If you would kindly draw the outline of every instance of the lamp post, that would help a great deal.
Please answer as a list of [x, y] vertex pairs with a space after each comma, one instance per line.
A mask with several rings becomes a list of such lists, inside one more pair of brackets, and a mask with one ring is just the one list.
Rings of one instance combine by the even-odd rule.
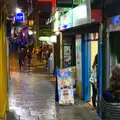
[[109, 74], [110, 67], [109, 63], [110, 59], [110, 52], [109, 39], [108, 40], [106, 31], [107, 25], [106, 21], [107, 22], [106, 20], [106, 16], [105, 12], [107, 11], [105, 11], [106, 5], [105, 0], [101, 0], [103, 1], [102, 5], [103, 3], [102, 7], [103, 21], [103, 34], [102, 38], [103, 42], [102, 40], [103, 46], [103, 53], [102, 51], [103, 55], [103, 92], [108, 88], [108, 84]]

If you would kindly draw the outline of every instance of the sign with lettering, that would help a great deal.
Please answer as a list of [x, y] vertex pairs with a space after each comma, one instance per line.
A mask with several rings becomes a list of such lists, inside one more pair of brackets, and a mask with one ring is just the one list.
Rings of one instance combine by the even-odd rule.
[[70, 104], [74, 104], [75, 100], [74, 102], [74, 96], [73, 85], [73, 81], [71, 68], [67, 68], [65, 69], [57, 69], [57, 79], [58, 89], [57, 87], [58, 93], [58, 98], [59, 104], [63, 105]]
[[14, 19], [15, 22], [23, 23], [24, 21], [24, 13], [20, 12], [22, 13], [17, 13]]
[[56, 0], [56, 7], [72, 7], [73, 5], [73, 0]]

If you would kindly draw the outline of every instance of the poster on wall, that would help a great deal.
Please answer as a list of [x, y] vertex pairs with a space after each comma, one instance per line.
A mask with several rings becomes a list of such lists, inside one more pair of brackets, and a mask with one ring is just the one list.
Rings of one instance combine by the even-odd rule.
[[64, 69], [57, 69], [57, 75], [58, 89], [58, 100], [59, 104], [64, 105], [74, 104], [74, 97], [73, 84], [72, 75], [71, 68], [68, 68]]
[[64, 46], [64, 67], [67, 68], [65, 67], [70, 67], [72, 63], [72, 59], [71, 55], [72, 53], [71, 46], [70, 45], [66, 46], [68, 45]]
[[82, 75], [81, 72], [82, 74], [81, 69], [81, 64], [82, 60], [81, 55], [81, 39], [76, 39], [76, 68], [77, 74], [76, 72], [77, 76], [77, 80], [81, 81], [82, 77]]

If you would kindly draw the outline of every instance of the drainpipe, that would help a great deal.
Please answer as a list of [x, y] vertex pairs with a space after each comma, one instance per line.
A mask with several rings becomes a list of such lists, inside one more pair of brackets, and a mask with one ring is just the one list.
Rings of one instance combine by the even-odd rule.
[[103, 54], [103, 92], [107, 89], [109, 84], [108, 85], [109, 80], [109, 76], [110, 66], [110, 49], [109, 40], [109, 36], [106, 31], [107, 25], [107, 19], [105, 13], [106, 3], [105, 5], [105, 0], [103, 0], [102, 10], [103, 18], [103, 33], [101, 34], [103, 34], [102, 38], [103, 42], [102, 40], [103, 44], [102, 52]]

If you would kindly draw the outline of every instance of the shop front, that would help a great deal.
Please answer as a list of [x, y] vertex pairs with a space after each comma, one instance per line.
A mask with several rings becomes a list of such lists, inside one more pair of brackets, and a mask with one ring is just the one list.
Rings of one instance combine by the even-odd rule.
[[[119, 42], [120, 36], [120, 15], [116, 15], [118, 16], [114, 16], [107, 19], [107, 40], [109, 44], [108, 45], [107, 50], [109, 53], [108, 55], [109, 61], [107, 65], [108, 67], [109, 73], [107, 74], [109, 78], [111, 71], [112, 73], [112, 69], [119, 63], [120, 63], [120, 55], [119, 50], [120, 40]], [[107, 87], [109, 82], [110, 81], [107, 81]]]
[[90, 1], [87, 1], [69, 11], [65, 14], [61, 16], [60, 15], [59, 22], [57, 22], [56, 32], [59, 31], [59, 33], [57, 37], [57, 42], [54, 49], [58, 51], [53, 53], [57, 56], [56, 61], [56, 66], [58, 65], [59, 68], [66, 68], [75, 66], [76, 76], [76, 90], [77, 96], [81, 99], [85, 101], [91, 101], [92, 92], [91, 88], [91, 84], [89, 80], [91, 76], [92, 66], [96, 55], [98, 54], [97, 62], [98, 64], [98, 78], [99, 82], [98, 99], [98, 103], [99, 103], [101, 95], [102, 95], [102, 44], [101, 39], [102, 41], [101, 34], [102, 29], [101, 24], [102, 18], [101, 11], [99, 10], [91, 10], [90, 3]]
[[[62, 29], [60, 30], [62, 33], [62, 38], [63, 56], [63, 67], [65, 67], [64, 64], [64, 58], [66, 58], [67, 50], [69, 51], [69, 57], [70, 55], [71, 47], [70, 45], [66, 47], [64, 43], [65, 42], [69, 42], [71, 38], [72, 40], [72, 47], [74, 48], [73, 57], [71, 53], [71, 58], [72, 56], [74, 60], [73, 65], [74, 66], [75, 64], [76, 68], [76, 75], [77, 83], [76, 81], [77, 91], [77, 95], [82, 99], [86, 101], [90, 101], [92, 93], [90, 81], [89, 80], [91, 75], [92, 65], [94, 61], [96, 55], [98, 54], [98, 71], [99, 76], [98, 77], [100, 85], [99, 83], [99, 87], [98, 96], [99, 99], [102, 93], [102, 59], [101, 40], [101, 21], [102, 19], [100, 10], [90, 10], [90, 5], [89, 1], [87, 1], [85, 2], [71, 10], [72, 17], [67, 15], [67, 18], [62, 21], [61, 23]], [[64, 49], [65, 46], [66, 52]], [[64, 18], [63, 15], [62, 18]]]

